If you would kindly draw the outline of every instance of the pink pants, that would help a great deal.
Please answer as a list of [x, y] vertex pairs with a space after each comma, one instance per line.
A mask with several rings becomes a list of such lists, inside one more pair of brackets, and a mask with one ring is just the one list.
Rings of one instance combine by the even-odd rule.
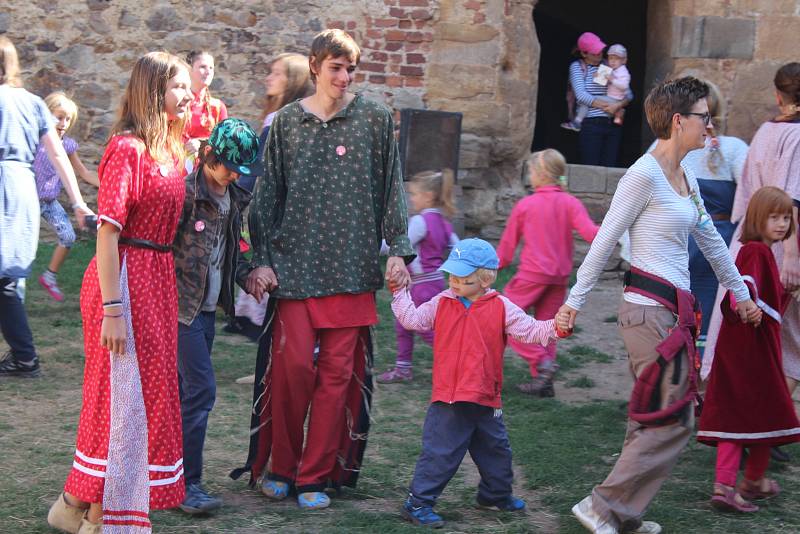
[[[716, 482], [728, 486], [735, 486], [742, 453], [744, 446], [738, 443], [722, 441], [717, 444], [716, 477]], [[767, 469], [770, 458], [770, 446], [764, 445], [748, 445], [749, 453], [745, 468], [745, 478], [751, 481], [758, 481], [762, 479]]]
[[[506, 284], [503, 293], [508, 299], [524, 310], [533, 309], [536, 320], [546, 320], [553, 319], [559, 308], [563, 303], [567, 288], [563, 285], [548, 285], [527, 281], [515, 276]], [[556, 342], [552, 341], [546, 348], [537, 343], [529, 344], [523, 343], [509, 338], [509, 346], [518, 354], [527, 361], [530, 367], [531, 377], [538, 376], [537, 366], [542, 362], [556, 360]]]

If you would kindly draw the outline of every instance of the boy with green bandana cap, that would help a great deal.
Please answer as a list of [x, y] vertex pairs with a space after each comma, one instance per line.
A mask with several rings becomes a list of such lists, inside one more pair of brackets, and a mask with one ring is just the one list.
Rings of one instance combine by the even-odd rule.
[[215, 330], [215, 313], [219, 305], [230, 316], [234, 315], [234, 282], [244, 287], [251, 266], [239, 256], [239, 238], [242, 227], [242, 214], [252, 195], [235, 183], [240, 177], [261, 173], [257, 159], [259, 143], [257, 134], [241, 119], [227, 118], [214, 128], [208, 140], [201, 144], [198, 156], [199, 164], [196, 170], [187, 176], [185, 200], [173, 246], [178, 290], [178, 364], [182, 421], [186, 496], [179, 508], [190, 514], [208, 513], [222, 506], [222, 500], [207, 493], [201, 485], [203, 446], [210, 412], [214, 405], [216, 388], [211, 353]]

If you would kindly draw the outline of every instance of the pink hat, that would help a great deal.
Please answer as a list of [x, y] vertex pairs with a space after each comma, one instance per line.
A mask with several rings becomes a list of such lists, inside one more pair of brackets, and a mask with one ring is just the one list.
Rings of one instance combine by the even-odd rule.
[[577, 45], [579, 50], [586, 53], [596, 54], [600, 54], [607, 45], [595, 34], [590, 32], [585, 32], [578, 37]]

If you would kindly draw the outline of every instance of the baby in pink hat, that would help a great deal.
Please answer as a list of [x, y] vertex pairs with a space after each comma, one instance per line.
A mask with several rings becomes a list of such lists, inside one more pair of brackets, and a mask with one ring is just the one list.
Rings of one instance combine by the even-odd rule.
[[[631, 76], [626, 66], [627, 58], [627, 50], [622, 44], [615, 44], [608, 48], [607, 57], [608, 65], [612, 70], [607, 79], [607, 97], [617, 102], [624, 100], [628, 91], [630, 86]], [[623, 124], [624, 108], [620, 108], [614, 115], [614, 123], [619, 125]]]

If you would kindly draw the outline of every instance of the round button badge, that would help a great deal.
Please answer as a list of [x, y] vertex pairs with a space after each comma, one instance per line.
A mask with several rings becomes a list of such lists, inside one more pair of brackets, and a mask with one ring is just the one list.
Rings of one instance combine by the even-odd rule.
[[205, 230], [205, 225], [204, 221], [200, 220], [199, 220], [195, 223], [194, 227], [197, 232], [201, 232]]

